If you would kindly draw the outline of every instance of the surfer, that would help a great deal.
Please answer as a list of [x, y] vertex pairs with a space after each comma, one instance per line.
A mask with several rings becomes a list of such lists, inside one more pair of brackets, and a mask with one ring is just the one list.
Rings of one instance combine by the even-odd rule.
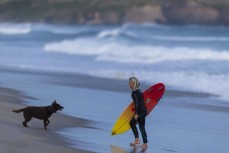
[[140, 89], [140, 84], [137, 78], [136, 77], [132, 77], [130, 78], [129, 79], [129, 86], [132, 90], [132, 92], [131, 96], [134, 102], [135, 106], [135, 113], [129, 124], [131, 124], [130, 125], [135, 137], [135, 141], [130, 144], [131, 146], [135, 146], [136, 144], [140, 144], [140, 142], [138, 132], [136, 125], [138, 122], [141, 133], [143, 141], [143, 145], [141, 146], [143, 150], [146, 150], [148, 146], [147, 145], [148, 140], [147, 139], [147, 134], [145, 128], [145, 118], [147, 114], [147, 110], [145, 106], [144, 101], [143, 94]]

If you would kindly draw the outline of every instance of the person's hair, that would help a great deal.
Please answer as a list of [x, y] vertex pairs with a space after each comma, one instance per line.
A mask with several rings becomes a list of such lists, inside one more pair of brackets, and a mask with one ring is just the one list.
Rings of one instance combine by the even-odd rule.
[[134, 89], [132, 90], [136, 90], [139, 89], [140, 85], [140, 83], [136, 77], [130, 77], [129, 80], [130, 81], [134, 83]]

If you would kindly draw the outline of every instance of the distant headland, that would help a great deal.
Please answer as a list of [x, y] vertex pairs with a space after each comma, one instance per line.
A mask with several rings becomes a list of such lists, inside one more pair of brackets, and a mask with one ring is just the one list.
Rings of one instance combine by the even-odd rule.
[[0, 0], [0, 22], [28, 22], [43, 23], [66, 24], [88, 24], [92, 25], [109, 24], [121, 24], [129, 22], [134, 23], [141, 23], [148, 22], [150, 23], [165, 24], [186, 25], [190, 24], [207, 25], [229, 25], [229, 0]]

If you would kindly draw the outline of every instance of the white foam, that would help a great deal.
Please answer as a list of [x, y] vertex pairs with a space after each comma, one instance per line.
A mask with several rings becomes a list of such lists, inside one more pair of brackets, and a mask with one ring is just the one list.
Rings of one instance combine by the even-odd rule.
[[111, 42], [95, 39], [77, 39], [75, 40], [65, 40], [61, 42], [56, 42], [50, 43], [45, 45], [44, 50], [50, 52], [59, 52], [68, 54], [85, 55], [90, 55], [96, 56], [96, 60], [101, 61], [111, 61], [121, 63], [136, 63], [149, 64], [167, 61], [175, 61], [198, 60], [206, 60], [225, 61], [229, 61], [229, 51], [226, 50], [222, 51], [216, 51], [209, 49], [199, 49], [183, 47], [173, 47], [175, 48], [149, 46], [141, 45], [130, 45]]
[[100, 32], [97, 36], [99, 38], [104, 38], [110, 36], [117, 36], [121, 34], [121, 30], [119, 29], [114, 29], [112, 30], [104, 30]]
[[98, 42], [89, 40], [88, 41], [83, 39], [78, 39], [80, 40], [65, 40], [61, 42], [59, 42], [49, 43], [44, 46], [44, 50], [46, 51], [53, 52], [57, 52], [70, 54], [85, 55], [94, 55], [98, 56], [103, 54], [108, 51], [108, 48], [110, 47], [102, 45]]
[[[149, 23], [139, 24], [132, 24], [128, 23], [116, 28], [101, 31], [97, 36], [99, 38], [113, 37], [117, 37], [123, 35], [125, 35], [133, 38], [144, 39], [151, 39], [163, 41], [170, 41], [189, 42], [229, 42], [229, 37], [227, 36], [216, 36], [212, 35], [203, 36], [205, 35], [189, 36], [176, 34], [172, 35], [161, 35], [153, 34], [150, 32], [147, 33], [145, 32], [140, 31], [145, 28], [150, 28], [153, 30], [151, 31], [156, 31], [158, 28], [163, 29], [171, 29], [171, 26], [165, 26], [154, 24]], [[130, 28], [135, 27], [134, 31]]]
[[137, 34], [127, 30], [128, 29], [123, 30], [120, 28], [115, 28], [117, 29], [105, 30], [101, 32], [97, 35], [98, 38], [115, 37], [121, 36], [122, 34], [130, 37], [135, 38], [142, 39], [142, 38], [146, 39], [151, 39], [163, 41], [188, 42], [229, 42], [229, 37], [225, 37], [219, 36], [221, 37], [211, 36], [163, 36], [159, 35], [143, 34], [145, 36], [139, 35]]
[[93, 72], [89, 72], [89, 74], [94, 76], [101, 77], [109, 78], [122, 79], [126, 79], [132, 76], [138, 76], [139, 80], [145, 81], [149, 83], [163, 82], [166, 86], [172, 86], [181, 90], [185, 90], [190, 91], [208, 93], [220, 96], [219, 97], [219, 99], [223, 100], [228, 101], [229, 97], [228, 92], [229, 88], [228, 83], [229, 85], [229, 75], [219, 74], [209, 74], [202, 72], [164, 72], [140, 71], [142, 70], [136, 71], [132, 71], [108, 70], [110, 71], [106, 70], [105, 71]]
[[31, 32], [31, 25], [29, 24], [15, 24], [3, 23], [5, 24], [0, 24], [0, 34], [10, 35], [14, 35], [29, 34], [27, 33]]
[[97, 34], [97, 37], [100, 38], [115, 37], [117, 37], [123, 35], [134, 38], [138, 38], [140, 37], [136, 34], [127, 30], [123, 30], [122, 28], [115, 28], [117, 29], [105, 30], [104, 30]]

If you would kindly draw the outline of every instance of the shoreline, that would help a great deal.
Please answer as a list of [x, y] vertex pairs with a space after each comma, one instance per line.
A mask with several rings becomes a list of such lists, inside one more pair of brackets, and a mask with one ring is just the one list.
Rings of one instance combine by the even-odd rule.
[[0, 128], [1, 132], [0, 136], [2, 137], [0, 147], [3, 152], [8, 153], [15, 152], [20, 153], [18, 152], [29, 153], [33, 152], [36, 153], [45, 152], [49, 153], [56, 152], [54, 153], [72, 152], [89, 153], [89, 151], [85, 151], [77, 148], [70, 147], [69, 141], [66, 137], [60, 136], [62, 135], [56, 133], [56, 131], [72, 127], [89, 127], [88, 125], [90, 121], [83, 119], [73, 117], [63, 114], [58, 113], [54, 114], [50, 117], [50, 124], [47, 131], [43, 129], [43, 124], [42, 120], [32, 119], [29, 123], [29, 127], [27, 128], [23, 127], [21, 123], [23, 120], [23, 113], [17, 114], [13, 113], [11, 109], [17, 109], [27, 107], [23, 103], [23, 99], [28, 97], [21, 92], [13, 89], [8, 88], [0, 87], [0, 115], [1, 113]]
[[[58, 84], [60, 85], [76, 87], [87, 88], [101, 90], [105, 90], [117, 92], [130, 92], [127, 81], [120, 79], [116, 79], [101, 77], [93, 76], [85, 74], [76, 73], [68, 72], [51, 71], [35, 70], [27, 69], [10, 67], [4, 66], [0, 66], [0, 71], [8, 73], [14, 73], [18, 74], [31, 75], [40, 76], [44, 83]], [[201, 92], [196, 92], [192, 91], [184, 90], [171, 89], [171, 87], [167, 87], [165, 92], [166, 96], [173, 97], [199, 97], [199, 98], [203, 97], [207, 98], [208, 97], [217, 97], [217, 95]], [[149, 84], [145, 82], [141, 82], [141, 88], [142, 90], [146, 89], [150, 86]], [[109, 85], [106, 85], [111, 83], [115, 85], [116, 86], [107, 86]], [[65, 77], [67, 78], [67, 80], [62, 78]]]
[[[118, 145], [114, 138], [106, 142], [108, 137], [107, 132], [112, 124], [106, 122], [106, 129], [95, 129], [98, 127], [93, 127], [93, 123], [99, 123], [95, 120], [90, 120], [73, 117], [59, 113], [53, 114], [50, 119], [50, 124], [47, 131], [43, 129], [43, 123], [41, 120], [33, 119], [27, 124], [31, 127], [27, 128], [22, 126], [23, 114], [15, 114], [10, 110], [26, 107], [23, 103], [28, 99], [40, 101], [41, 96], [49, 96], [53, 93], [48, 89], [41, 86], [41, 89], [49, 94], [42, 93], [38, 96], [24, 91], [24, 84], [30, 91], [46, 83], [46, 87], [51, 86], [60, 87], [64, 90], [66, 86], [70, 90], [75, 87], [81, 89], [93, 89], [93, 91], [97, 91], [101, 90], [106, 91], [126, 93], [130, 91], [125, 80], [119, 80], [103, 78], [80, 74], [59, 72], [50, 72], [9, 68], [0, 66], [2, 77], [0, 84], [0, 126], [2, 141], [0, 139], [2, 151], [8, 153], [31, 153], [31, 151], [35, 153], [45, 152], [49, 153], [78, 152], [93, 152], [93, 146], [97, 146], [97, 149], [108, 148], [113, 145]], [[189, 144], [196, 141], [205, 145], [208, 143], [202, 142], [201, 137], [209, 139], [219, 133], [222, 146], [226, 143], [223, 135], [228, 131], [221, 126], [215, 126], [225, 124], [220, 118], [228, 116], [228, 104], [223, 105], [220, 100], [211, 105], [213, 95], [209, 94], [181, 91], [168, 87], [163, 102], [157, 106], [157, 108], [147, 121], [151, 126], [152, 130], [148, 130], [150, 137], [150, 143], [156, 146], [149, 148], [149, 151], [158, 152], [163, 149], [172, 149], [182, 151], [184, 147], [174, 144], [170, 144], [175, 136], [178, 141], [183, 142], [182, 135], [190, 137]], [[58, 132], [73, 127], [86, 128], [80, 134], [74, 133], [65, 136]], [[105, 142], [105, 144], [99, 147], [99, 142], [93, 140], [96, 138]], [[192, 147], [198, 149], [208, 150], [208, 148], [193, 145]], [[124, 142], [128, 141], [129, 137], [125, 138], [128, 134], [121, 136]], [[92, 132], [95, 136], [84, 139], [85, 135], [91, 135]], [[187, 131], [196, 134], [193, 136], [187, 135]], [[142, 90], [149, 85], [142, 83]], [[217, 120], [208, 121], [208, 116]], [[219, 147], [212, 147], [212, 149], [218, 150]], [[215, 129], [219, 129], [218, 133], [214, 133]], [[60, 91], [61, 94], [67, 93], [61, 90]], [[125, 147], [124, 150], [130, 150], [130, 148]], [[77, 138], [70, 137], [75, 134]], [[14, 80], [16, 82], [5, 82]], [[93, 139], [92, 141], [87, 140], [90, 138]], [[122, 148], [121, 143], [118, 147]], [[45, 101], [48, 104], [52, 102]], [[168, 140], [164, 139], [168, 136]], [[35, 90], [39, 92], [41, 90]], [[93, 100], [99, 100], [99, 98]], [[84, 147], [80, 147], [82, 144]]]

